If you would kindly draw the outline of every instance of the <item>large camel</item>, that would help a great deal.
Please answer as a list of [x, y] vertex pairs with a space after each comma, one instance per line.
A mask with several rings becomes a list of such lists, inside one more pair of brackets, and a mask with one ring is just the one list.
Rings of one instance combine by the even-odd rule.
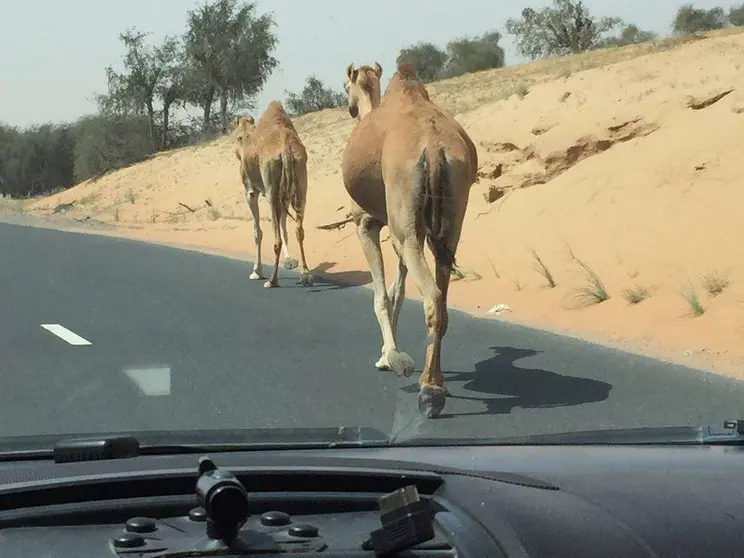
[[[424, 367], [420, 377], [419, 408], [427, 417], [438, 417], [444, 407], [447, 393], [441, 368], [441, 343], [448, 327], [447, 294], [471, 187], [475, 181], [478, 164], [476, 148], [464, 129], [435, 105], [410, 64], [400, 63], [381, 99], [380, 90], [381, 66], [377, 62], [375, 66], [347, 67], [345, 86], [350, 116], [359, 120], [343, 153], [342, 173], [345, 186], [352, 200], [352, 215], [373, 278], [375, 311], [383, 337], [382, 354], [376, 365], [379, 370], [390, 369], [406, 377], [413, 373], [414, 360], [397, 348], [397, 324], [401, 305], [405, 295], [405, 281], [409, 269], [423, 298], [428, 345]], [[398, 257], [397, 277], [388, 292], [386, 288], [380, 240], [382, 226], [388, 226], [392, 245]], [[433, 276], [426, 262], [423, 248], [425, 241], [434, 255], [435, 271]]]
[[240, 174], [253, 220], [256, 255], [251, 279], [263, 279], [261, 254], [262, 234], [260, 223], [258, 199], [259, 193], [269, 201], [274, 238], [274, 264], [271, 278], [263, 284], [265, 288], [278, 287], [278, 271], [280, 255], [284, 246], [284, 266], [288, 269], [297, 268], [298, 262], [289, 255], [286, 219], [293, 209], [301, 262], [301, 283], [306, 286], [313, 285], [313, 277], [308, 268], [304, 248], [304, 231], [303, 222], [307, 190], [307, 152], [290, 118], [279, 101], [272, 101], [255, 126], [253, 116], [237, 117], [235, 121], [235, 133], [238, 144], [235, 150], [236, 156], [240, 162]]

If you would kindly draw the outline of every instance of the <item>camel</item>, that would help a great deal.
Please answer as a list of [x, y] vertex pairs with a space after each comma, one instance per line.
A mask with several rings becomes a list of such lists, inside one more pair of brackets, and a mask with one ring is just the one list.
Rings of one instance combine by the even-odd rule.
[[[303, 223], [307, 189], [307, 152], [289, 116], [279, 101], [272, 101], [256, 124], [252, 116], [236, 117], [234, 125], [237, 142], [235, 153], [240, 163], [240, 174], [253, 220], [256, 257], [250, 279], [263, 279], [261, 248], [263, 235], [260, 224], [258, 197], [260, 193], [268, 200], [271, 210], [271, 219], [274, 235], [274, 264], [271, 278], [264, 283], [265, 288], [279, 287], [278, 272], [280, 255], [284, 247], [284, 268], [295, 269], [299, 263], [289, 255], [286, 218], [289, 214], [296, 222], [296, 236], [299, 247], [301, 263], [301, 282], [303, 286], [312, 286], [313, 278], [307, 265], [304, 247], [304, 230]], [[294, 212], [294, 218], [290, 213], [291, 208]]]
[[[352, 200], [352, 216], [373, 279], [375, 312], [382, 334], [381, 357], [375, 365], [380, 370], [392, 370], [400, 376], [410, 376], [414, 369], [414, 359], [397, 348], [397, 323], [405, 291], [405, 282], [409, 269], [424, 302], [427, 343], [425, 362], [419, 381], [418, 407], [426, 417], [435, 418], [442, 413], [448, 393], [441, 368], [441, 344], [448, 327], [447, 294], [471, 187], [476, 179], [478, 160], [475, 145], [460, 124], [440, 110], [430, 99], [425, 87], [410, 64], [400, 63], [381, 99], [380, 92], [381, 66], [376, 62], [374, 67], [365, 65], [355, 69], [353, 63], [347, 67], [345, 83], [350, 117], [358, 120], [343, 153], [342, 174], [345, 187]], [[388, 226], [392, 246], [398, 258], [397, 276], [390, 288], [386, 290], [380, 236], [382, 226]], [[426, 241], [434, 257], [435, 271], [434, 276], [426, 263], [423, 246]]]

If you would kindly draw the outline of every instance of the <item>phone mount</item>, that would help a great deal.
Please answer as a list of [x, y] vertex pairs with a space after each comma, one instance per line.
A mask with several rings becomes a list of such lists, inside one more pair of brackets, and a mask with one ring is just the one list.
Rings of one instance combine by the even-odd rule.
[[209, 457], [205, 456], [199, 458], [199, 475], [196, 486], [196, 493], [200, 506], [206, 511], [206, 518], [207, 536], [211, 539], [222, 541], [229, 545], [234, 541], [241, 527], [249, 516], [249, 501], [246, 489], [233, 473], [227, 470], [219, 469]]

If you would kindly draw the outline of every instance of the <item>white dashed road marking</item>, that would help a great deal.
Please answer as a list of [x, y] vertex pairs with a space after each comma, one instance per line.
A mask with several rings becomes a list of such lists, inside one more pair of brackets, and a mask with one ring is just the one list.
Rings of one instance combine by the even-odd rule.
[[91, 345], [91, 343], [87, 340], [59, 324], [41, 324], [42, 329], [43, 328], [70, 344], [70, 345], [79, 346]]

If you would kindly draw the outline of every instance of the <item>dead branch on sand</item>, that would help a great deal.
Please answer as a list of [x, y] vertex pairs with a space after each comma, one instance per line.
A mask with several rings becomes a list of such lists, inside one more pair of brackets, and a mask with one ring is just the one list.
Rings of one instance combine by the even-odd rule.
[[318, 226], [315, 228], [322, 230], [339, 230], [343, 228], [347, 224], [353, 222], [353, 218], [349, 216], [343, 220], [328, 224]]

